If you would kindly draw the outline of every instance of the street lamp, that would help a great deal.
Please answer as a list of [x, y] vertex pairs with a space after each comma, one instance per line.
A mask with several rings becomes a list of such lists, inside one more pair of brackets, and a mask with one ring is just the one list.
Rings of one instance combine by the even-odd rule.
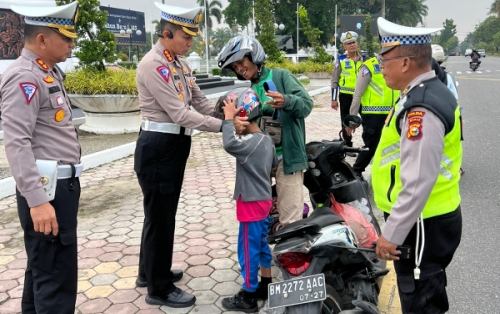
[[276, 23], [274, 23], [274, 27], [276, 31], [277, 29], [281, 30], [284, 30], [285, 27], [284, 24], [280, 23], [279, 25]]
[[[129, 61], [133, 61], [131, 59], [131, 52], [132, 40], [132, 36], [133, 32], [130, 26], [131, 25], [127, 25], [127, 29], [126, 30], [122, 29], [120, 30], [120, 34], [124, 35], [125, 33], [129, 35]], [[137, 30], [136, 33], [137, 36], [139, 36], [143, 33], [139, 30]]]

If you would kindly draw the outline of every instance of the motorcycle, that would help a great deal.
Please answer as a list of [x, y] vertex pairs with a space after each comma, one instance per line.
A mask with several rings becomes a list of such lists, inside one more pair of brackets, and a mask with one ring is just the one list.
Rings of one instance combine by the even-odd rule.
[[[368, 196], [361, 179], [356, 176], [350, 164], [345, 161], [345, 152], [360, 152], [365, 149], [348, 147], [342, 140], [325, 141], [319, 142], [311, 142], [306, 145], [309, 166], [304, 175], [304, 184], [309, 190], [314, 212], [307, 218], [293, 223], [281, 229], [266, 239], [269, 244], [275, 244], [272, 253], [276, 265], [280, 268], [284, 281], [270, 284], [268, 290], [268, 308], [273, 309], [286, 309], [287, 314], [306, 314], [326, 313], [343, 314], [380, 313], [377, 307], [382, 278], [390, 271], [385, 268], [386, 261], [378, 259], [372, 248], [362, 248], [353, 230], [347, 225], [343, 224], [344, 220], [333, 212], [330, 206], [331, 194], [340, 204], [350, 204], [361, 211], [380, 236], [380, 228], [377, 221], [373, 215]], [[354, 116], [347, 116], [346, 121], [353, 120], [359, 125], [361, 118]]]
[[478, 61], [471, 61], [470, 64], [470, 68], [472, 71], [476, 71], [479, 66], [479, 65]]

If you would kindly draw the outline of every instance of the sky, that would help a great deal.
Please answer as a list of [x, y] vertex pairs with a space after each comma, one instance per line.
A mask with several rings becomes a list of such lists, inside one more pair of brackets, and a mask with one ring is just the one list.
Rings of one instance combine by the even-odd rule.
[[[441, 27], [445, 19], [453, 19], [457, 28], [457, 36], [461, 42], [468, 33], [474, 31], [475, 26], [485, 19], [488, 15], [489, 8], [493, 0], [427, 0], [426, 3], [429, 9], [425, 22], [427, 27]], [[160, 16], [160, 11], [154, 4], [155, 0], [100, 0], [101, 5], [144, 12], [146, 20], [146, 29], [149, 30], [151, 23], [150, 18], [159, 20]], [[185, 7], [187, 8], [196, 6], [196, 0], [184, 0], [181, 2], [178, 0], [164, 0], [166, 4]], [[228, 5], [228, 0], [221, 0], [223, 7]], [[156, 1], [161, 2], [161, 0]]]

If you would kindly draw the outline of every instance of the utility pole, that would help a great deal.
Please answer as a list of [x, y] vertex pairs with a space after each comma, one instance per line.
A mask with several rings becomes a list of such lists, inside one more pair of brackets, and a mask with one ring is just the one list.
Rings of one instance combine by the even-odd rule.
[[335, 25], [334, 44], [335, 49], [334, 52], [334, 57], [336, 61], [337, 59], [337, 54], [338, 56], [337, 50], [338, 52], [337, 45], [337, 35], [338, 37], [337, 30], [337, 21], [338, 23], [337, 16], [337, 3], [335, 6]]
[[297, 32], [296, 36], [297, 38], [296, 37], [297, 56], [296, 54], [297, 62], [298, 62], [299, 43], [299, 3], [297, 3]]
[[[204, 1], [205, 7], [204, 13], [205, 19], [205, 31], [206, 37], [205, 35], [206, 49], [206, 66], [207, 68], [206, 73], [209, 74], [210, 69], [210, 65], [209, 46], [209, 41], [208, 37], [209, 33], [208, 34], [207, 19], [207, 0]], [[165, 0], [161, 0], [163, 1]]]

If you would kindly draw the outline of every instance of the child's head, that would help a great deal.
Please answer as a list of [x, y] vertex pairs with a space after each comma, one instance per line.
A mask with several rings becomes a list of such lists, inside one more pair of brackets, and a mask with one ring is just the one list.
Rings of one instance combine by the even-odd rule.
[[[261, 105], [259, 99], [257, 95], [251, 88], [245, 87], [240, 87], [229, 91], [224, 95], [220, 97], [215, 107], [214, 117], [224, 118], [223, 108], [225, 99], [227, 103], [228, 101], [234, 99], [234, 103], [236, 108], [242, 108], [242, 110], [237, 114], [242, 117], [248, 117], [248, 122], [250, 122], [250, 125], [258, 127], [257, 123], [258, 119], [262, 116]], [[249, 128], [240, 134], [245, 134], [252, 131], [253, 127]]]

